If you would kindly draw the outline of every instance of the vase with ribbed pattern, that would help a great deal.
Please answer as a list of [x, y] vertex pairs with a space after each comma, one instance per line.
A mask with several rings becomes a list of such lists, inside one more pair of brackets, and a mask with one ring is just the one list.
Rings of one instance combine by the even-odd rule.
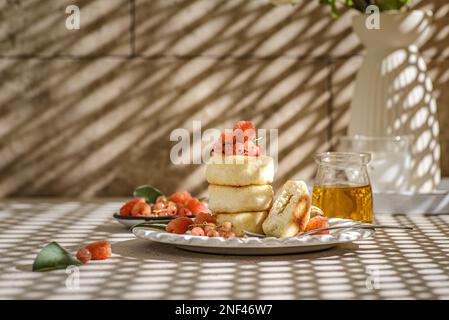
[[353, 17], [353, 26], [354, 30], [366, 48], [366, 54], [362, 65], [357, 75], [355, 88], [351, 106], [351, 114], [348, 132], [349, 136], [360, 135], [376, 137], [411, 135], [413, 140], [411, 152], [412, 156], [410, 191], [423, 193], [435, 191], [440, 182], [440, 163], [439, 126], [437, 114], [437, 107], [433, 94], [432, 82], [427, 73], [427, 66], [418, 49], [419, 45], [425, 38], [431, 22], [431, 13], [424, 11], [417, 10], [401, 13], [380, 13], [380, 29], [369, 29], [366, 25], [367, 15], [358, 15]]

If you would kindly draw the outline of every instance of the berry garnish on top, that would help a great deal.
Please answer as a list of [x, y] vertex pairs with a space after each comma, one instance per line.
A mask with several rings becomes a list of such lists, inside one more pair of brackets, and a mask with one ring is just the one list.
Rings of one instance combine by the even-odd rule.
[[221, 133], [219, 140], [215, 145], [213, 149], [213, 152], [228, 155], [260, 156], [261, 152], [261, 148], [257, 141], [256, 136], [256, 129], [254, 125], [251, 121], [239, 121], [235, 124], [233, 129], [227, 129]]

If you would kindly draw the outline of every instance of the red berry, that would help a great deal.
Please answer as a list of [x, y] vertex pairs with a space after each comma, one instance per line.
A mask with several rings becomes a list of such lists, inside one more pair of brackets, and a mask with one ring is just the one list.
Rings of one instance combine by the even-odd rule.
[[236, 237], [235, 233], [233, 232], [229, 232], [225, 235], [225, 239], [226, 238]]
[[170, 233], [182, 234], [186, 233], [189, 227], [193, 223], [192, 219], [185, 217], [180, 217], [169, 222], [166, 228], [166, 231]]
[[206, 235], [209, 231], [216, 230], [216, 225], [213, 223], [208, 223], [204, 226], [204, 230], [206, 233]]
[[218, 233], [220, 237], [225, 237], [226, 235], [228, 233], [222, 230], [218, 230]]
[[227, 221], [225, 222], [223, 222], [221, 226], [221, 229], [227, 232], [231, 231], [232, 227], [232, 223]]
[[120, 215], [127, 216], [131, 215], [132, 209], [137, 203], [145, 203], [145, 199], [143, 198], [137, 198], [128, 202], [121, 207], [119, 213], [120, 211]]
[[192, 215], [192, 211], [191, 213], [190, 209], [186, 208], [187, 207], [183, 207], [178, 210], [178, 215], [183, 216], [188, 216]]
[[220, 236], [218, 232], [215, 230], [210, 230], [207, 232], [207, 236], [210, 237], [218, 237]]
[[170, 205], [166, 207], [166, 212], [168, 216], [173, 216], [177, 214], [177, 207], [174, 205]]
[[167, 203], [167, 198], [164, 196], [159, 196], [158, 198], [157, 196], [156, 203], [163, 203], [165, 206]]
[[93, 243], [85, 247], [90, 252], [92, 260], [103, 260], [107, 259], [111, 256], [112, 252], [111, 247], [109, 241], [105, 240], [101, 240]]
[[90, 252], [89, 250], [85, 248], [82, 248], [77, 251], [76, 257], [80, 262], [84, 264], [91, 260], [92, 257]]
[[214, 223], [216, 222], [216, 218], [212, 215], [204, 212], [199, 212], [201, 213], [198, 213], [195, 219], [194, 223], [197, 224], [202, 224], [206, 222], [210, 223]]
[[194, 227], [193, 229], [192, 227], [191, 233], [192, 235], [197, 236], [204, 236], [205, 234], [205, 232], [203, 228], [199, 227]]
[[154, 204], [152, 208], [153, 211], [159, 211], [165, 209], [165, 205], [161, 202]]

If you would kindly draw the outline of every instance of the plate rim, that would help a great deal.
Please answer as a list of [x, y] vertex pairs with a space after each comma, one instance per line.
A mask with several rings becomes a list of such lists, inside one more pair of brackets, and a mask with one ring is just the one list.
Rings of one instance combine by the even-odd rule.
[[[259, 243], [255, 244], [241, 243], [236, 242], [234, 246], [229, 242], [235, 242], [234, 238], [225, 239], [222, 237], [218, 237], [222, 244], [228, 242], [228, 245], [220, 245], [209, 243], [208, 245], [207, 240], [201, 243], [179, 243], [176, 241], [158, 241], [136, 234], [143, 232], [148, 232], [160, 234], [162, 233], [177, 237], [174, 239], [184, 239], [187, 235], [191, 239], [204, 239], [204, 236], [195, 236], [187, 234], [177, 235], [179, 234], [171, 234], [165, 231], [159, 229], [148, 227], [134, 227], [131, 232], [138, 238], [154, 242], [176, 246], [178, 245], [194, 247], [221, 248], [226, 248], [230, 249], [235, 248], [247, 249], [264, 248], [293, 248], [298, 247], [319, 246], [333, 244], [337, 245], [339, 244], [348, 243], [365, 239], [371, 237], [376, 233], [376, 229], [364, 228], [357, 229], [369, 234], [356, 240], [334, 240], [330, 242], [297, 243], [293, 244], [283, 243], [279, 243], [276, 245], [272, 245]], [[350, 219], [330, 218], [334, 220], [337, 219], [341, 221], [341, 223], [355, 221]], [[267, 239], [281, 239], [274, 237], [264, 238]], [[295, 237], [283, 238], [284, 239], [294, 239]], [[316, 235], [320, 237], [324, 235]], [[310, 237], [316, 237], [315, 235]]]

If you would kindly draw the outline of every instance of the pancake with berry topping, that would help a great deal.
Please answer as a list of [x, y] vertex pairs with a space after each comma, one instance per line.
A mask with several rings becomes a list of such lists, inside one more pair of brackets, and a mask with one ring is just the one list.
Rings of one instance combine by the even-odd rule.
[[232, 129], [223, 131], [219, 139], [214, 146], [212, 156], [206, 167], [206, 177], [209, 184], [209, 208], [216, 216], [218, 220], [232, 222], [235, 234], [241, 236], [243, 230], [261, 233], [263, 223], [272, 204], [273, 198], [273, 190], [271, 186], [274, 176], [274, 159], [262, 154], [264, 148], [259, 143], [261, 137], [257, 138], [255, 126], [251, 121], [238, 121]]

